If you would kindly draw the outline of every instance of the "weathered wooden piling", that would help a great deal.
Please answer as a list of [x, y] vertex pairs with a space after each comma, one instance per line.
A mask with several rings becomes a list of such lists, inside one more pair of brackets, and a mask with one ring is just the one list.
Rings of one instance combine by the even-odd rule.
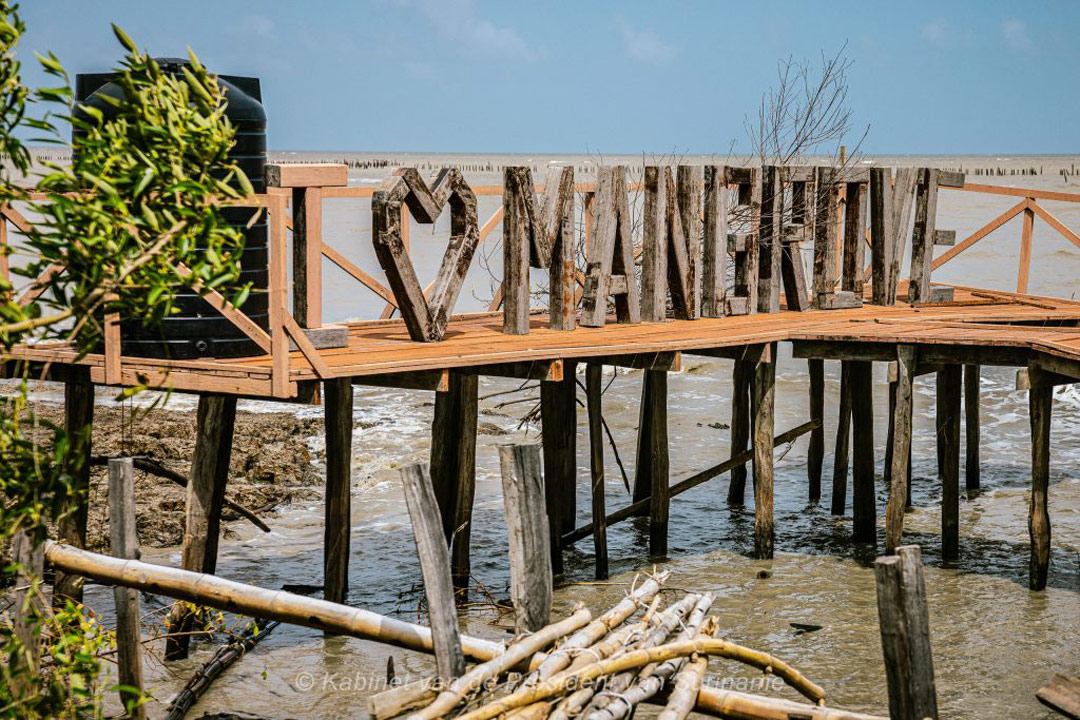
[[980, 386], [981, 366], [976, 364], [966, 364], [964, 368], [964, 382], [965, 444], [966, 455], [965, 466], [965, 484], [967, 490], [978, 490], [981, 484], [980, 463], [980, 437], [981, 433], [980, 400]]
[[780, 168], [775, 166], [764, 166], [761, 170], [761, 199], [760, 224], [758, 240], [760, 251], [758, 273], [757, 306], [758, 312], [769, 313], [779, 312], [782, 243], [781, 238], [783, 219], [783, 188], [780, 175]]
[[955, 562], [959, 557], [959, 468], [960, 446], [960, 412], [962, 381], [962, 368], [959, 364], [946, 365], [937, 374], [937, 409], [936, 413], [938, 473], [942, 488], [941, 497], [941, 536], [942, 558], [944, 562]]
[[774, 520], [774, 489], [773, 485], [775, 396], [775, 344], [769, 346], [769, 351], [758, 359], [754, 366], [751, 388], [753, 423], [753, 462], [755, 509], [755, 557], [766, 559], [773, 558], [775, 537]]
[[1032, 485], [1029, 509], [1029, 530], [1031, 545], [1029, 575], [1029, 587], [1033, 590], [1042, 590], [1046, 588], [1051, 550], [1051, 529], [1048, 508], [1048, 496], [1050, 452], [1050, 437], [1053, 389], [1053, 384], [1043, 379], [1040, 372], [1028, 369], [1032, 382], [1029, 391], [1029, 417], [1031, 429]]
[[648, 499], [649, 528], [650, 538], [649, 546], [651, 555], [666, 555], [667, 549], [669, 494], [669, 466], [667, 412], [667, 371], [646, 369], [643, 373], [643, 388], [638, 441], [637, 472], [634, 491], [635, 501], [640, 497]]
[[436, 392], [430, 459], [431, 472], [435, 494], [439, 505], [446, 541], [451, 550], [451, 571], [459, 597], [463, 599], [470, 582], [471, 564], [470, 556], [471, 536], [471, 523], [475, 491], [476, 444], [478, 413], [478, 376], [453, 371], [449, 377], [447, 392]]
[[831, 514], [841, 516], [846, 513], [847, 486], [849, 467], [849, 454], [852, 418], [851, 361], [842, 360], [839, 398], [838, 425], [835, 440], [834, 462], [831, 495]]
[[553, 572], [558, 575], [563, 573], [561, 546], [558, 540], [562, 533], [573, 529], [575, 525], [577, 502], [576, 496], [577, 468], [576, 445], [577, 433], [576, 368], [575, 362], [565, 362], [563, 381], [542, 382], [540, 390], [545, 488], [553, 548], [552, 561]]
[[351, 507], [351, 474], [354, 392], [350, 378], [324, 381], [324, 415], [326, 446], [326, 479], [324, 525], [324, 598], [335, 602], [346, 603], [348, 592], [348, 571], [350, 555]]
[[[730, 427], [730, 453], [734, 456], [746, 450], [750, 441], [751, 425], [750, 398], [750, 387], [754, 369], [753, 362], [735, 359], [733, 367], [732, 417]], [[731, 468], [727, 499], [728, 504], [740, 506], [745, 505], [745, 492], [747, 469], [744, 463]]]
[[887, 460], [889, 475], [889, 492], [886, 509], [886, 553], [891, 554], [899, 547], [902, 539], [904, 513], [909, 497], [910, 469], [909, 460], [912, 429], [912, 393], [917, 351], [913, 345], [898, 345], [897, 350], [897, 377], [892, 395], [890, 452]]
[[[74, 509], [58, 522], [58, 535], [61, 540], [76, 547], [84, 548], [86, 543], [88, 511], [88, 497], [90, 474], [90, 456], [92, 449], [92, 426], [94, 414], [94, 387], [89, 378], [89, 367], [73, 367], [64, 385], [65, 429], [74, 442], [67, 460], [73, 480], [72, 494]], [[81, 577], [71, 577], [60, 571], [55, 574], [53, 584], [53, 605], [60, 608], [67, 597], [81, 603], [83, 581]]]
[[595, 563], [595, 578], [600, 579], [608, 579], [608, 562], [606, 520], [606, 507], [603, 422], [601, 401], [602, 397], [602, 364], [589, 364], [586, 369], [586, 391], [589, 431], [591, 483], [591, 502]]
[[[116, 635], [119, 695], [127, 717], [146, 718], [145, 708], [141, 703], [143, 688], [143, 679], [141, 659], [140, 603], [138, 591], [117, 585], [113, 590], [116, 615]], [[126, 559], [139, 559], [139, 543], [137, 534], [134, 483], [134, 467], [131, 458], [110, 459], [108, 467], [109, 478], [110, 534], [110, 548], [113, 556]]]
[[[14, 633], [23, 649], [10, 658], [13, 683], [12, 694], [15, 699], [28, 696], [36, 692], [34, 679], [39, 671], [41, 651], [39, 624], [46, 612], [41, 586], [44, 569], [44, 546], [35, 542], [34, 531], [29, 530], [16, 533], [12, 538], [12, 558], [19, 567], [15, 580], [12, 626]], [[82, 577], [70, 573], [68, 577]]]
[[541, 454], [537, 445], [504, 445], [499, 448], [505, 515], [508, 530], [511, 582], [511, 597], [515, 613], [515, 633], [520, 634], [534, 632], [550, 623], [553, 584], [550, 555], [551, 541], [545, 512], [544, 480], [541, 470]]
[[853, 540], [857, 542], [875, 543], [876, 539], [876, 502], [874, 440], [872, 363], [868, 361], [851, 361], [850, 368], [852, 443], [852, 484]]
[[[191, 478], [186, 491], [185, 533], [182, 548], [182, 568], [189, 571], [212, 574], [216, 571], [217, 552], [220, 533], [220, 517], [228, 476], [236, 414], [236, 396], [207, 394], [200, 396], [196, 419], [196, 441], [191, 467]], [[165, 655], [167, 660], [187, 658], [192, 624], [191, 615], [181, 606], [177, 606], [169, 618], [170, 635], [167, 640]]]
[[443, 532], [443, 524], [428, 468], [422, 464], [415, 464], [398, 469], [411, 521], [422, 572], [439, 679], [446, 682], [460, 676], [465, 672], [465, 660], [459, 631], [454, 591], [449, 558], [449, 551]]
[[809, 407], [811, 420], [818, 422], [818, 426], [811, 431], [808, 448], [807, 464], [808, 474], [808, 498], [810, 503], [816, 503], [820, 501], [825, 438], [823, 418], [824, 412], [824, 361], [820, 359], [809, 359], [807, 363], [809, 376]]
[[875, 562], [879, 619], [888, 688], [890, 716], [893, 720], [935, 720], [939, 718], [929, 632], [929, 622], [925, 582], [919, 546], [905, 546], [896, 548], [896, 555], [878, 558]]

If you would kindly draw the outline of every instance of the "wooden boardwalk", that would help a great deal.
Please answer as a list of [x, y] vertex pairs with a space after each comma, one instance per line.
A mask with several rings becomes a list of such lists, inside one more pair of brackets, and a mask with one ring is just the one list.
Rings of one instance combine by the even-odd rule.
[[[545, 314], [533, 314], [527, 336], [502, 333], [502, 313], [481, 313], [457, 316], [451, 321], [444, 342], [414, 343], [401, 319], [346, 323], [348, 346], [318, 351], [329, 372], [321, 376], [300, 351], [290, 353], [289, 373], [293, 399], [304, 399], [303, 383], [334, 378], [354, 378], [358, 383], [393, 384], [392, 375], [468, 370], [483, 375], [513, 374], [505, 367], [537, 364], [534, 373], [549, 379], [551, 362], [610, 358], [632, 363], [635, 355], [681, 352], [737, 357], [744, 347], [776, 342], [829, 343], [835, 347], [825, 354], [838, 359], [859, 355], [854, 346], [862, 344], [866, 359], [895, 359], [895, 351], [880, 346], [900, 344], [949, 347], [955, 361], [978, 364], [1026, 366], [1029, 359], [1067, 375], [1071, 368], [1080, 375], [1080, 301], [958, 287], [953, 302], [930, 305], [878, 306], [867, 304], [857, 308], [678, 320], [633, 325], [610, 323], [600, 328], [579, 327], [571, 332], [551, 330]], [[264, 355], [249, 358], [175, 361], [122, 357], [122, 385], [135, 385], [142, 378], [157, 378], [178, 391], [233, 393], [251, 397], [271, 398], [272, 357]], [[92, 383], [105, 384], [103, 355], [78, 356], [73, 350], [54, 347], [17, 349], [11, 357], [50, 363], [60, 380], [67, 365], [88, 366]], [[424, 388], [428, 382], [414, 377], [412, 383]]]

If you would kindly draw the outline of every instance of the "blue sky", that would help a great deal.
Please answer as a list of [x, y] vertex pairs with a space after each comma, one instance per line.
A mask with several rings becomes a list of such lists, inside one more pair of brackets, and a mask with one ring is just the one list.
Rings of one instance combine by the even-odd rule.
[[[29, 27], [24, 49], [55, 51], [71, 72], [101, 71], [115, 63], [120, 51], [108, 25], [114, 20], [156, 55], [182, 55], [189, 44], [213, 70], [262, 77], [272, 149], [456, 152], [722, 153], [749, 148], [744, 122], [776, 79], [778, 58], [818, 58], [847, 44], [851, 106], [858, 137], [869, 124], [866, 153], [1080, 153], [1080, 2], [1001, 2], [985, 0], [942, 2], [600, 2], [596, 1], [494, 2], [483, 0], [263, 0], [259, 2], [188, 0], [24, 0], [23, 13]], [[30, 84], [42, 81], [27, 52], [24, 58]]]

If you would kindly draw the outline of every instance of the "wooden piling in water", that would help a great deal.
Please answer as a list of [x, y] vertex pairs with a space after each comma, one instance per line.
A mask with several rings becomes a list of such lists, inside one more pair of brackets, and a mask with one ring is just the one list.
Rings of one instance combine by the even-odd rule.
[[440, 509], [446, 541], [451, 550], [451, 572], [459, 599], [464, 600], [470, 582], [471, 566], [471, 521], [475, 492], [477, 423], [478, 419], [478, 376], [456, 372], [449, 375], [447, 392], [436, 392], [430, 459], [430, 464], [434, 490]]
[[562, 575], [563, 565], [560, 538], [562, 534], [574, 529], [576, 517], [576, 481], [577, 469], [576, 446], [577, 415], [576, 392], [576, 368], [574, 362], [565, 362], [564, 367], [564, 377], [561, 381], [541, 383], [540, 394], [545, 489], [552, 544], [552, 568], [555, 575]]
[[942, 558], [945, 563], [955, 562], [959, 556], [959, 467], [960, 445], [960, 410], [962, 381], [960, 365], [947, 365], [937, 373], [937, 410], [936, 414], [938, 473], [942, 488], [941, 497], [941, 536]]
[[604, 455], [604, 437], [602, 423], [602, 366], [598, 364], [589, 364], [586, 369], [586, 390], [590, 448], [591, 502], [595, 562], [595, 577], [599, 580], [608, 579], [608, 562], [606, 524], [606, 505]]
[[850, 366], [852, 444], [852, 481], [853, 541], [871, 543], [876, 542], [876, 503], [873, 404], [872, 363], [868, 361], [851, 361]]
[[551, 570], [549, 529], [545, 513], [544, 480], [541, 470], [541, 457], [538, 445], [503, 445], [499, 449], [505, 512], [508, 533], [511, 582], [511, 598], [515, 613], [515, 633], [519, 635], [536, 631], [550, 623], [553, 582]]
[[753, 422], [753, 458], [755, 513], [755, 557], [762, 559], [773, 558], [775, 537], [773, 507], [774, 496], [773, 479], [774, 447], [775, 355], [775, 344], [772, 344], [767, 357], [763, 356], [755, 363], [751, 387]]
[[[89, 458], [92, 451], [92, 426], [94, 414], [94, 387], [89, 378], [89, 367], [72, 367], [70, 371], [71, 377], [64, 383], [65, 429], [74, 442], [67, 460], [73, 480], [73, 510], [58, 522], [58, 535], [60, 540], [81, 549], [86, 545], [90, 472]], [[77, 603], [83, 600], [83, 578], [76, 576], [69, 576], [59, 570], [53, 578], [53, 607], [62, 607], [65, 599], [69, 598]]]
[[966, 490], [978, 490], [981, 484], [980, 467], [980, 438], [981, 432], [980, 421], [980, 392], [981, 366], [974, 364], [966, 364], [964, 370], [965, 448], [966, 452], [965, 469], [965, 480]]
[[465, 661], [459, 632], [454, 590], [449, 559], [449, 551], [444, 537], [442, 520], [427, 466], [423, 464], [414, 464], [399, 469], [407, 506], [411, 520], [423, 578], [438, 675], [441, 680], [448, 681], [461, 676], [465, 670]]
[[1029, 531], [1031, 544], [1029, 570], [1029, 587], [1033, 590], [1042, 590], [1046, 588], [1051, 550], [1051, 529], [1048, 508], [1048, 497], [1050, 450], [1050, 437], [1053, 385], [1048, 382], [1041, 382], [1040, 374], [1029, 369], [1029, 375], [1032, 381], [1029, 391], [1029, 416], [1031, 431], [1032, 487], [1029, 509]]
[[[642, 466], [646, 467], [646, 475], [648, 479], [650, 554], [663, 556], [667, 553], [668, 520], [670, 500], [669, 489], [669, 459], [667, 413], [667, 371], [643, 370], [644, 396], [648, 398], [647, 404], [642, 407], [642, 426], [639, 430], [639, 481], [635, 488], [635, 496], [640, 483]], [[643, 458], [640, 454], [641, 449], [646, 452]]]
[[[39, 623], [46, 613], [41, 588], [44, 566], [44, 545], [36, 544], [33, 530], [17, 532], [12, 539], [12, 559], [19, 568], [15, 581], [12, 625], [14, 634], [22, 646], [22, 651], [9, 660], [16, 666], [11, 669], [13, 686], [11, 690], [15, 700], [37, 693], [34, 680], [39, 670], [41, 651]], [[82, 577], [69, 574], [69, 577]]]
[[[143, 679], [141, 659], [140, 603], [138, 591], [117, 585], [113, 590], [116, 615], [116, 636], [119, 691], [121, 704], [125, 709], [125, 717], [146, 718], [145, 707], [140, 703], [143, 690]], [[134, 467], [131, 458], [109, 459], [108, 471], [109, 475], [110, 546], [112, 556], [127, 559], [138, 559], [139, 555], [134, 488]]]
[[[751, 433], [750, 388], [753, 371], [753, 362], [735, 360], [733, 370], [732, 418], [730, 428], [730, 452], [733, 457], [747, 449]], [[747, 469], [744, 463], [731, 468], [727, 502], [732, 505], [741, 506], [745, 504], [745, 492]]]
[[324, 412], [326, 451], [326, 482], [324, 524], [324, 598], [333, 602], [346, 603], [348, 592], [348, 570], [350, 554], [351, 508], [351, 470], [354, 396], [352, 383], [348, 377], [324, 381]]
[[[189, 571], [211, 574], [215, 573], [220, 529], [220, 517], [228, 475], [236, 413], [236, 397], [213, 394], [200, 395], [197, 413], [196, 441], [191, 467], [191, 478], [186, 490], [186, 507], [185, 530], [182, 549], [182, 568]], [[165, 659], [170, 660], [187, 658], [193, 619], [183, 607], [177, 606], [172, 612], [169, 622], [170, 635], [166, 641]]]
[[841, 372], [838, 417], [838, 427], [835, 440], [835, 446], [831, 501], [831, 514], [841, 516], [846, 512], [847, 483], [849, 470], [849, 454], [851, 427], [852, 422], [851, 365], [851, 361], [841, 361]]
[[912, 395], [917, 349], [911, 345], [898, 345], [897, 350], [897, 378], [892, 396], [891, 421], [890, 456], [887, 461], [889, 468], [889, 492], [886, 509], [886, 554], [892, 554], [899, 547], [902, 539], [904, 512], [908, 501], [910, 477], [909, 457], [912, 431]]
[[893, 720], [935, 720], [939, 717], [930, 644], [928, 611], [921, 552], [917, 545], [896, 548], [897, 555], [878, 558], [875, 563], [879, 619], [888, 688], [890, 716]]
[[824, 412], [824, 361], [820, 359], [808, 359], [808, 365], [810, 398], [809, 402], [810, 418], [820, 424], [811, 432], [809, 441], [807, 462], [808, 476], [808, 498], [811, 503], [819, 503], [821, 495], [821, 485], [825, 438], [823, 418]]

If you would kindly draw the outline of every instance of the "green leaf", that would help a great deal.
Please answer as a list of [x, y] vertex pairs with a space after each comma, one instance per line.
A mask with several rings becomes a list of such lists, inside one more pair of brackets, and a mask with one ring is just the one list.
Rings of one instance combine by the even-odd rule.
[[114, 34], [121, 44], [132, 54], [138, 55], [138, 49], [134, 42], [127, 33], [114, 23], [112, 27]]

